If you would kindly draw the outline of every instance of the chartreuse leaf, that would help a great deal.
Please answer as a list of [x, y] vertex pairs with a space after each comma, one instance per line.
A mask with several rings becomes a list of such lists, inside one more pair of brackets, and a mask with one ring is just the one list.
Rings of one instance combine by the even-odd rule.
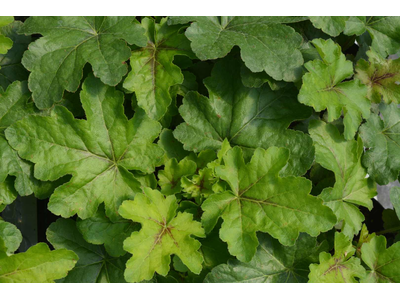
[[2, 240], [4, 244], [6, 250], [6, 254], [10, 255], [16, 251], [19, 247], [22, 241], [22, 235], [15, 225], [12, 224], [4, 221], [0, 218], [0, 240]]
[[388, 105], [381, 103], [379, 106], [380, 115], [372, 114], [365, 124], [360, 127], [360, 134], [365, 146], [367, 149], [363, 157], [363, 163], [368, 169], [368, 173], [374, 181], [381, 185], [385, 185], [397, 179], [400, 169], [400, 110], [395, 103]]
[[172, 158], [166, 162], [164, 170], [158, 172], [159, 181], [158, 182], [161, 188], [161, 192], [165, 195], [172, 195], [181, 192], [182, 188], [181, 183], [181, 177], [193, 175], [196, 171], [197, 166], [195, 162], [189, 159], [183, 159], [178, 163], [176, 159]]
[[106, 216], [103, 205], [101, 206], [93, 217], [83, 220], [79, 219], [76, 223], [78, 229], [86, 241], [92, 244], [99, 245], [103, 244], [108, 254], [114, 257], [122, 256], [127, 253], [123, 249], [123, 243], [126, 238], [131, 235], [131, 233], [140, 229], [139, 224], [134, 223], [131, 221], [123, 219], [113, 222]]
[[368, 56], [368, 62], [362, 59], [357, 62], [355, 78], [357, 78], [368, 87], [368, 98], [373, 102], [380, 103], [382, 98], [387, 103], [395, 103], [400, 104], [400, 58], [395, 60], [389, 59], [384, 59], [372, 50], [366, 52]]
[[323, 205], [321, 200], [310, 195], [311, 187], [311, 182], [303, 177], [288, 177], [282, 178], [278, 176], [279, 171], [285, 166], [289, 157], [289, 151], [283, 148], [271, 147], [266, 150], [260, 148], [256, 149], [250, 163], [245, 164], [242, 151], [239, 147], [234, 147], [224, 155], [224, 166], [215, 167], [216, 175], [229, 184], [231, 190], [211, 195], [202, 205], [204, 213], [201, 219], [207, 233], [211, 231], [221, 216], [223, 221], [220, 232], [221, 239], [228, 243], [229, 252], [243, 262], [249, 262], [253, 257], [258, 246], [257, 231], [267, 232], [285, 246], [293, 246], [300, 232], [306, 232], [313, 236], [317, 236], [321, 232], [330, 230], [336, 222], [336, 218], [330, 208]]
[[[0, 54], [6, 54], [8, 50], [12, 47], [13, 43], [13, 41], [12, 40], [1, 33], [0, 34]], [[13, 22], [14, 18], [10, 16], [0, 16], [0, 29], [5, 26]]]
[[370, 270], [367, 270], [367, 276], [361, 282], [378, 283], [389, 283], [391, 282], [400, 283], [400, 242], [395, 243], [390, 247], [386, 249], [386, 238], [383, 236], [375, 236], [368, 242], [363, 244], [361, 248], [361, 257], [364, 263], [368, 266]]
[[264, 71], [275, 80], [296, 81], [301, 75], [299, 68], [303, 63], [303, 58], [300, 49], [302, 42], [301, 35], [295, 32], [293, 28], [283, 24], [297, 22], [307, 19], [303, 17], [242, 17], [244, 16], [231, 17], [227, 16], [221, 17], [199, 16], [201, 17], [170, 17], [171, 23], [185, 23], [193, 21], [191, 25], [186, 31], [186, 35], [191, 42], [191, 46], [197, 57], [203, 60], [220, 58], [226, 56], [234, 46], [239, 46], [241, 50], [241, 56], [247, 67], [253, 72], [259, 72]]
[[394, 54], [400, 50], [400, 17], [396, 16], [377, 16], [373, 17], [352, 17], [346, 22], [346, 26], [344, 33], [348, 35], [354, 35], [352, 34], [361, 35], [367, 30], [372, 39], [372, 43], [371, 48], [381, 56], [385, 57], [389, 55]]
[[99, 78], [106, 84], [114, 86], [119, 83], [128, 70], [125, 62], [130, 56], [130, 49], [126, 43], [146, 46], [146, 39], [144, 35], [144, 30], [133, 17], [86, 17], [72, 16], [62, 17], [31, 17], [25, 21], [20, 32], [24, 34], [42, 34], [43, 37], [30, 44], [29, 50], [25, 52], [22, 63], [31, 73], [29, 77], [29, 87], [36, 105], [41, 109], [50, 107], [61, 100], [64, 90], [75, 92], [78, 88], [83, 75], [82, 69], [86, 63], [91, 64], [95, 76]]
[[331, 254], [324, 252], [320, 253], [319, 258], [319, 264], [311, 264], [310, 266], [309, 283], [354, 283], [358, 282], [356, 278], [363, 279], [366, 274], [364, 267], [362, 266], [359, 258], [353, 256], [356, 250], [349, 239], [342, 233], [336, 232], [335, 235], [335, 252], [333, 256]]
[[133, 50], [130, 62], [132, 69], [128, 76], [124, 82], [124, 86], [127, 90], [135, 92], [139, 106], [143, 108], [150, 117], [157, 120], [161, 118], [166, 112], [172, 101], [170, 90], [172, 86], [182, 83], [184, 79], [183, 75], [179, 67], [172, 63], [176, 55], [184, 55], [194, 59], [195, 57], [190, 47], [190, 43], [183, 33], [178, 33], [182, 27], [181, 25], [167, 26], [167, 18], [161, 19], [160, 23], [156, 23], [154, 19], [144, 18], [141, 23], [143, 28], [146, 30], [147, 46]]
[[390, 191], [390, 200], [393, 206], [397, 216], [400, 221], [400, 187], [392, 187]]
[[345, 29], [346, 23], [346, 22], [349, 18], [350, 17], [342, 16], [311, 16], [309, 17], [314, 27], [315, 27], [330, 35], [335, 37], [339, 35]]
[[305, 64], [306, 69], [310, 71], [303, 76], [303, 83], [298, 98], [301, 103], [311, 106], [318, 112], [327, 109], [328, 111], [328, 121], [331, 122], [339, 118], [343, 110], [345, 131], [344, 136], [348, 140], [353, 138], [363, 118], [368, 118], [370, 114], [370, 102], [367, 98], [367, 87], [361, 84], [358, 80], [354, 80], [342, 82], [353, 75], [353, 65], [351, 61], [347, 61], [338, 44], [336, 44], [331, 40], [316, 39], [312, 41], [321, 56], [322, 60], [317, 60], [311, 61]]
[[343, 219], [342, 231], [345, 235], [351, 238], [360, 231], [364, 216], [359, 210], [357, 206], [361, 205], [371, 210], [373, 205], [370, 199], [376, 195], [376, 185], [370, 178], [366, 178], [367, 172], [361, 164], [361, 157], [363, 153], [363, 144], [361, 139], [346, 141], [335, 126], [318, 120], [311, 120], [309, 127], [309, 132], [314, 142], [316, 153], [316, 162], [326, 169], [333, 171], [335, 174], [335, 184], [333, 187], [325, 188], [319, 196], [324, 201], [326, 205], [332, 209], [339, 221]]
[[209, 168], [205, 168], [200, 170], [199, 170], [198, 174], [193, 175], [190, 179], [186, 176], [181, 179], [181, 185], [186, 197], [199, 199], [202, 198], [206, 198], [212, 194], [213, 194], [213, 186], [215, 182], [216, 184], [216, 179], [213, 175], [213, 170]]
[[64, 249], [51, 251], [46, 243], [38, 243], [30, 248], [25, 252], [12, 255], [8, 257], [4, 257], [0, 258], [0, 283], [49, 283], [66, 276], [68, 272], [74, 267], [79, 257], [74, 252]]
[[91, 244], [86, 242], [78, 230], [75, 223], [72, 219], [60, 219], [51, 224], [47, 230], [46, 235], [48, 240], [54, 247], [58, 251], [67, 251], [62, 249], [66, 249], [74, 251], [79, 258], [75, 268], [71, 270], [66, 277], [59, 281], [66, 283], [84, 283], [107, 282], [116, 283], [125, 282], [123, 274], [128, 255], [119, 258], [109, 257], [103, 247]]
[[23, 22], [15, 21], [5, 26], [0, 28], [0, 34], [8, 37], [13, 41], [13, 45], [11, 49], [5, 54], [0, 54], [0, 87], [4, 87], [2, 88], [5, 89], [13, 82], [18, 80], [21, 81], [28, 79], [29, 72], [22, 66], [21, 62], [22, 56], [24, 52], [27, 48], [31, 40], [31, 36], [20, 35], [17, 33], [22, 26]]
[[172, 195], [165, 198], [159, 191], [146, 188], [143, 194], [136, 194], [134, 201], [124, 201], [119, 210], [121, 216], [132, 221], [141, 223], [142, 227], [139, 232], [134, 232], [124, 243], [124, 249], [132, 254], [132, 258], [127, 263], [125, 274], [125, 279], [129, 282], [138, 282], [144, 280], [150, 280], [156, 271], [159, 275], [167, 276], [171, 260], [170, 256], [173, 254], [177, 255], [186, 266], [195, 274], [200, 274], [202, 267], [203, 258], [199, 250], [201, 243], [190, 236], [205, 237], [204, 231], [199, 222], [192, 220], [193, 216], [189, 213], [184, 212], [176, 214], [178, 206], [176, 198]]
[[259, 244], [256, 254], [250, 262], [246, 263], [235, 260], [229, 260], [227, 264], [222, 264], [214, 268], [205, 278], [205, 282], [212, 283], [243, 283], [283, 283], [290, 282], [295, 283], [308, 281], [309, 265], [318, 261], [318, 254], [322, 251], [326, 251], [328, 246], [326, 242], [321, 244], [317, 243], [316, 239], [305, 234], [301, 234], [295, 245], [290, 247], [281, 245], [278, 241], [267, 234], [258, 234]]
[[288, 164], [281, 173], [288, 175], [302, 175], [309, 169], [313, 160], [314, 152], [311, 139], [301, 132], [287, 129], [293, 121], [308, 118], [311, 114], [311, 109], [298, 103], [296, 99], [298, 91], [293, 85], [289, 85], [276, 91], [272, 91], [268, 85], [264, 85], [259, 89], [244, 87], [241, 81], [239, 60], [232, 56], [230, 56], [216, 63], [211, 76], [204, 81], [209, 93], [209, 99], [195, 92], [189, 92], [185, 97], [179, 111], [186, 123], [179, 124], [174, 132], [174, 136], [184, 144], [184, 149], [197, 152], [207, 149], [219, 150], [226, 137], [232, 146], [241, 146], [247, 157], [251, 157], [254, 149], [258, 147], [267, 148], [272, 146], [285, 147], [290, 150], [290, 158]]
[[163, 154], [162, 150], [152, 142], [158, 135], [160, 131], [160, 125], [147, 117], [143, 110], [138, 110], [132, 119], [128, 120], [124, 113], [123, 106], [124, 99], [123, 94], [111, 87], [105, 85], [99, 80], [90, 75], [84, 82], [81, 94], [81, 101], [86, 113], [87, 120], [77, 120], [65, 107], [57, 106], [53, 109], [50, 116], [30, 116], [16, 123], [6, 130], [6, 137], [13, 148], [17, 150], [20, 156], [35, 163], [35, 177], [42, 180], [55, 180], [70, 173], [73, 177], [69, 182], [57, 188], [51, 196], [48, 208], [55, 214], [65, 217], [69, 217], [77, 213], [80, 218], [85, 219], [94, 215], [100, 203], [105, 203], [106, 213], [114, 222], [117, 218], [117, 210], [123, 200], [133, 198], [135, 193], [140, 191], [140, 184], [128, 170], [137, 170], [147, 173], [153, 172]]

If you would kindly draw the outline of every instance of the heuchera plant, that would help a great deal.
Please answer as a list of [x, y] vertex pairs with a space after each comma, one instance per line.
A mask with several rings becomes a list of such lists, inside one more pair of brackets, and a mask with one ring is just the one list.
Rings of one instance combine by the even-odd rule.
[[22, 252], [17, 251], [23, 238], [16, 226], [0, 218], [0, 282], [360, 282], [400, 282], [400, 188], [392, 188], [390, 195], [394, 210], [382, 208], [375, 199], [377, 187], [397, 180], [400, 168], [400, 58], [400, 17], [34, 17], [24, 18], [0, 17], [0, 213], [19, 196], [32, 195], [47, 202], [48, 210], [58, 218], [46, 231], [47, 239]]

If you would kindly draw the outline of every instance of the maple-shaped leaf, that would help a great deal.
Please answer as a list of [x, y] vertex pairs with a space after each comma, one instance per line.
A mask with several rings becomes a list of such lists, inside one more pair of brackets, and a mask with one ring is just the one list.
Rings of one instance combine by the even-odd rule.
[[339, 35], [345, 29], [346, 23], [346, 22], [349, 18], [350, 17], [342, 16], [311, 16], [309, 17], [314, 27], [315, 27], [330, 35], [335, 37]]
[[355, 78], [357, 78], [368, 87], [368, 98], [373, 102], [380, 103], [382, 98], [387, 103], [395, 103], [400, 104], [400, 58], [395, 60], [389, 59], [384, 59], [378, 54], [371, 50], [366, 53], [368, 56], [368, 62], [363, 59], [361, 59], [357, 62]]
[[377, 283], [400, 283], [400, 242], [397, 242], [390, 247], [386, 249], [386, 238], [383, 236], [374, 236], [371, 240], [361, 246], [361, 257], [363, 262], [368, 266], [370, 270], [367, 270], [367, 276], [360, 282]]
[[107, 253], [114, 257], [122, 256], [127, 253], [123, 249], [123, 243], [126, 238], [131, 235], [131, 233], [140, 229], [140, 225], [129, 220], [122, 219], [115, 222], [111, 221], [105, 214], [104, 206], [101, 205], [96, 213], [93, 217], [84, 220], [78, 219], [76, 225], [79, 231], [87, 242], [96, 245], [100, 245], [104, 244]]
[[156, 23], [154, 19], [145, 18], [141, 20], [142, 27], [146, 30], [147, 44], [144, 48], [133, 49], [130, 61], [132, 69], [124, 82], [124, 86], [127, 90], [135, 92], [139, 106], [143, 108], [150, 117], [157, 120], [164, 116], [172, 101], [170, 90], [172, 86], [183, 83], [184, 78], [180, 68], [173, 63], [175, 55], [184, 55], [192, 58], [196, 58], [191, 50], [189, 41], [184, 34], [179, 32], [182, 27], [182, 25], [168, 26], [166, 18], [161, 19], [160, 23]]
[[331, 122], [337, 119], [344, 113], [345, 138], [348, 140], [353, 138], [363, 118], [368, 118], [370, 114], [370, 108], [371, 104], [367, 97], [367, 87], [358, 80], [344, 81], [353, 75], [353, 65], [351, 61], [347, 61], [339, 45], [330, 40], [316, 39], [312, 41], [321, 56], [322, 60], [316, 60], [306, 63], [305, 66], [308, 71], [303, 77], [303, 83], [298, 98], [301, 103], [311, 106], [318, 112], [327, 109], [328, 113], [328, 121]]
[[309, 283], [354, 283], [358, 282], [356, 278], [363, 279], [366, 274], [364, 267], [362, 266], [359, 258], [353, 256], [356, 250], [349, 239], [342, 233], [336, 232], [334, 244], [335, 252], [333, 256], [325, 251], [319, 254], [319, 264], [311, 264], [310, 266]]
[[23, 23], [18, 21], [14, 21], [6, 26], [0, 28], [0, 33], [9, 38], [13, 41], [13, 45], [11, 49], [5, 54], [0, 54], [0, 87], [4, 87], [2, 88], [5, 89], [14, 81], [22, 81], [28, 79], [29, 72], [22, 66], [21, 62], [22, 56], [31, 41], [31, 36], [19, 35], [18, 32], [21, 27], [22, 27]]
[[35, 16], [26, 20], [20, 32], [24, 34], [40, 34], [44, 36], [29, 45], [29, 50], [24, 53], [22, 63], [31, 73], [29, 77], [29, 87], [32, 92], [32, 96], [38, 108], [48, 108], [62, 99], [64, 90], [75, 92], [78, 88], [83, 75], [82, 69], [87, 62], [91, 65], [95, 76], [99, 78], [106, 84], [114, 86], [119, 83], [128, 70], [125, 61], [129, 59], [131, 51], [127, 43], [145, 47], [146, 41], [143, 29], [133, 17], [119, 17], [115, 16], [103, 17], [83, 17], [79, 16], [39, 17]]
[[63, 249], [74, 251], [79, 258], [75, 267], [70, 271], [67, 276], [58, 281], [65, 283], [103, 283], [107, 282], [114, 283], [125, 283], [123, 274], [125, 269], [125, 264], [129, 255], [117, 258], [109, 256], [103, 246], [99, 246], [91, 244], [85, 241], [81, 234], [78, 230], [75, 222], [71, 219], [60, 219], [50, 225], [46, 232], [47, 240], [51, 243], [53, 247], [59, 251]]
[[181, 23], [193, 22], [186, 31], [186, 35], [191, 42], [191, 47], [198, 58], [205, 60], [221, 58], [227, 55], [234, 46], [239, 46], [241, 50], [241, 57], [248, 68], [253, 72], [259, 72], [264, 71], [275, 80], [284, 80], [289, 82], [296, 81], [301, 75], [299, 68], [304, 62], [300, 49], [302, 42], [302, 37], [294, 29], [282, 23], [290, 23], [302, 21], [308, 18], [300, 17], [263, 17], [225, 16], [221, 17], [209, 16], [200, 16], [196, 17], [170, 17], [170, 22], [174, 24]]
[[195, 162], [189, 159], [182, 159], [179, 163], [174, 157], [166, 162], [164, 170], [158, 172], [159, 181], [158, 182], [161, 188], [161, 192], [165, 195], [172, 195], [178, 193], [182, 191], [181, 181], [181, 177], [193, 175], [196, 171], [197, 166]]
[[366, 148], [366, 151], [363, 157], [363, 163], [368, 169], [368, 173], [374, 181], [381, 185], [385, 185], [397, 179], [400, 171], [400, 110], [395, 103], [388, 105], [381, 103], [379, 106], [380, 115], [376, 114], [371, 114], [370, 118], [360, 128], [360, 134]]
[[279, 172], [286, 164], [289, 157], [289, 151], [283, 148], [271, 147], [266, 150], [257, 147], [249, 163], [245, 164], [242, 151], [239, 147], [234, 147], [224, 155], [224, 166], [215, 167], [216, 175], [229, 184], [231, 190], [212, 195], [201, 205], [204, 211], [202, 222], [206, 232], [211, 231], [221, 216], [223, 220], [220, 232], [220, 236], [223, 241], [227, 242], [230, 253], [242, 261], [249, 262], [255, 254], [258, 243], [256, 232], [260, 231], [268, 233], [284, 245], [289, 246], [293, 245], [301, 232], [306, 232], [313, 236], [317, 236], [321, 232], [330, 230], [336, 222], [336, 218], [330, 208], [323, 205], [322, 200], [310, 195], [311, 187], [311, 182], [303, 177], [286, 177], [282, 178], [278, 176]]
[[176, 213], [178, 206], [176, 198], [172, 195], [165, 198], [159, 191], [145, 188], [144, 194], [136, 194], [134, 201], [124, 201], [119, 210], [122, 217], [129, 219], [135, 222], [141, 223], [142, 227], [140, 231], [132, 233], [131, 237], [127, 238], [124, 243], [124, 249], [132, 254], [132, 258], [127, 263], [127, 267], [125, 273], [125, 279], [129, 282], [137, 282], [151, 279], [155, 272], [166, 277], [168, 273], [172, 254], [177, 255], [186, 266], [195, 274], [199, 274], [202, 269], [203, 258], [199, 250], [201, 243], [191, 236], [205, 237], [204, 231], [199, 222], [193, 221], [193, 217], [190, 213], [182, 212]]
[[4, 244], [5, 248], [5, 252], [9, 255], [15, 252], [19, 247], [22, 241], [22, 235], [21, 233], [15, 225], [4, 221], [0, 218], [0, 240], [2, 240]]
[[244, 87], [241, 81], [240, 72], [240, 61], [233, 56], [229, 56], [216, 63], [211, 76], [204, 81], [209, 93], [209, 98], [194, 92], [189, 92], [185, 97], [179, 111], [185, 122], [176, 127], [174, 134], [175, 138], [184, 144], [184, 149], [197, 152], [207, 149], [219, 150], [226, 137], [232, 146], [241, 146], [247, 157], [251, 157], [254, 149], [258, 147], [267, 148], [272, 146], [285, 147], [290, 150], [290, 159], [283, 172], [287, 175], [302, 175], [309, 169], [313, 160], [314, 152], [311, 138], [301, 132], [287, 129], [293, 121], [308, 118], [311, 114], [311, 109], [297, 102], [298, 90], [292, 85], [288, 85], [276, 91], [272, 91], [268, 85], [263, 85], [260, 89]]
[[235, 260], [229, 260], [227, 264], [222, 264], [214, 268], [205, 278], [205, 282], [210, 283], [265, 283], [308, 282], [309, 264], [318, 262], [318, 254], [322, 251], [327, 251], [327, 242], [319, 244], [316, 239], [305, 234], [301, 234], [295, 245], [289, 247], [281, 245], [278, 241], [267, 234], [258, 234], [259, 244], [256, 254], [250, 262], [246, 263]]
[[[13, 41], [2, 33], [0, 33], [0, 54], [6, 54], [8, 50], [12, 47], [13, 43]], [[14, 18], [10, 16], [0, 16], [0, 29], [5, 26], [13, 22], [14, 20]]]
[[311, 120], [309, 127], [309, 132], [314, 142], [316, 154], [316, 161], [324, 168], [334, 172], [335, 176], [335, 183], [333, 187], [325, 188], [318, 197], [324, 200], [325, 204], [332, 209], [339, 221], [343, 220], [342, 231], [345, 235], [351, 238], [360, 231], [364, 216], [359, 210], [357, 206], [361, 205], [371, 210], [373, 205], [371, 200], [376, 194], [376, 185], [371, 178], [366, 178], [367, 173], [361, 163], [361, 157], [363, 153], [363, 144], [361, 139], [346, 141], [335, 126], [318, 120]]
[[400, 49], [400, 16], [374, 16], [370, 17], [360, 16], [351, 16], [346, 22], [346, 27], [344, 31], [345, 35], [360, 35], [367, 31], [372, 39], [372, 43], [371, 48], [381, 56], [385, 57], [392, 54], [396, 54]]
[[99, 79], [90, 76], [85, 80], [80, 97], [86, 113], [87, 120], [77, 120], [64, 106], [56, 106], [52, 111], [50, 116], [30, 116], [14, 124], [6, 130], [6, 137], [13, 148], [17, 150], [20, 156], [35, 163], [35, 177], [41, 180], [55, 180], [68, 174], [72, 175], [72, 179], [67, 183], [57, 188], [51, 196], [48, 208], [55, 214], [65, 217], [69, 217], [77, 213], [80, 218], [84, 219], [94, 215], [100, 203], [104, 202], [107, 216], [113, 220], [117, 219], [117, 210], [122, 201], [128, 199], [133, 199], [135, 193], [140, 191], [140, 184], [129, 170], [137, 170], [147, 173], [152, 173], [163, 153], [159, 146], [152, 143], [160, 131], [160, 124], [148, 118], [143, 110], [138, 110], [132, 119], [128, 120], [124, 113], [123, 103], [124, 99], [123, 93], [103, 84]]
[[4, 257], [0, 258], [0, 283], [51, 283], [66, 276], [68, 272], [74, 267], [78, 259], [77, 255], [72, 251], [66, 250], [64, 249], [51, 251], [46, 243], [39, 243], [29, 248], [26, 252], [25, 252], [12, 255], [8, 257]]

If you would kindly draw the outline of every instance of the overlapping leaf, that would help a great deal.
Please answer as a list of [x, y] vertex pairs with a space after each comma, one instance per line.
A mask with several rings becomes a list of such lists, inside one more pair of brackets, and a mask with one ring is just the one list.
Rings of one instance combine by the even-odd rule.
[[361, 84], [358, 80], [344, 81], [353, 75], [353, 66], [351, 61], [347, 61], [339, 46], [330, 40], [315, 39], [313, 42], [323, 60], [308, 61], [305, 66], [309, 72], [303, 76], [303, 83], [298, 98], [301, 103], [311, 106], [318, 112], [327, 109], [328, 111], [328, 121], [331, 122], [339, 118], [343, 112], [344, 116], [345, 134], [345, 138], [348, 140], [353, 138], [363, 118], [368, 118], [370, 114], [370, 102], [367, 98], [367, 87]]
[[[12, 47], [13, 43], [13, 41], [1, 32], [0, 35], [0, 54], [6, 54], [8, 50]], [[9, 16], [0, 16], [0, 29], [5, 26], [13, 22], [14, 18]]]
[[126, 43], [142, 46], [146, 46], [146, 39], [144, 35], [144, 30], [133, 17], [70, 17], [31, 17], [25, 21], [24, 25], [20, 32], [26, 34], [42, 33], [43, 37], [30, 44], [29, 49], [24, 55], [22, 63], [31, 73], [29, 77], [29, 87], [36, 105], [41, 109], [50, 107], [61, 100], [64, 90], [75, 92], [78, 88], [83, 75], [82, 71], [85, 64], [90, 63], [93, 68], [94, 75], [107, 85], [117, 85], [128, 70], [125, 62], [130, 56], [130, 49]]
[[309, 16], [311, 22], [312, 22], [313, 26], [334, 37], [339, 35], [345, 29], [346, 23], [346, 22], [349, 18], [350, 17], [342, 16]]
[[366, 178], [367, 173], [361, 164], [361, 157], [363, 153], [363, 144], [360, 138], [356, 141], [352, 140], [346, 141], [335, 126], [331, 124], [327, 124], [322, 121], [312, 120], [309, 126], [309, 132], [314, 142], [316, 151], [316, 162], [326, 169], [333, 171], [335, 174], [335, 185], [331, 188], [327, 188], [323, 190], [319, 197], [323, 199], [326, 205], [333, 210], [339, 221], [343, 219], [342, 231], [345, 235], [351, 238], [360, 231], [364, 216], [359, 210], [357, 206], [360, 205], [372, 210], [372, 203], [371, 198], [376, 195], [376, 185], [370, 178]]
[[125, 282], [123, 274], [125, 268], [125, 264], [128, 258], [127, 255], [119, 258], [111, 257], [108, 255], [102, 246], [97, 246], [86, 242], [78, 230], [74, 221], [70, 219], [58, 219], [56, 222], [51, 224], [46, 233], [48, 241], [59, 251], [67, 251], [61, 249], [67, 249], [75, 252], [79, 259], [75, 267], [70, 271], [66, 277], [62, 278], [59, 282], [70, 283], [84, 283], [107, 282], [116, 283]]
[[307, 19], [303, 17], [231, 17], [227, 16], [221, 17], [201, 17], [170, 17], [171, 24], [193, 22], [186, 31], [186, 35], [192, 43], [191, 46], [197, 57], [203, 60], [220, 58], [226, 56], [235, 45], [239, 46], [241, 50], [241, 56], [247, 67], [253, 72], [259, 72], [264, 71], [269, 75], [276, 80], [294, 81], [301, 76], [301, 70], [298, 69], [303, 63], [303, 58], [299, 49], [302, 43], [302, 37], [292, 29], [283, 23], [289, 23], [298, 22]]
[[185, 176], [193, 175], [196, 171], [197, 166], [195, 162], [189, 159], [183, 159], [178, 163], [176, 159], [172, 158], [166, 162], [164, 170], [159, 171], [158, 174], [159, 180], [159, 184], [161, 188], [161, 192], [165, 195], [172, 195], [181, 192], [182, 188], [181, 183], [181, 178]]
[[252, 283], [283, 283], [290, 282], [295, 283], [308, 281], [309, 264], [317, 262], [319, 252], [327, 250], [327, 243], [320, 244], [313, 238], [305, 234], [301, 234], [295, 245], [290, 247], [283, 246], [275, 239], [266, 234], [257, 234], [260, 244], [255, 255], [252, 260], [248, 263], [241, 262], [237, 260], [230, 260], [227, 264], [223, 264], [216, 267], [206, 277], [205, 282], [214, 283], [237, 283], [241, 282]]
[[0, 239], [4, 244], [6, 254], [10, 255], [11, 254], [15, 252], [19, 247], [22, 241], [22, 235], [15, 225], [12, 224], [4, 221], [0, 218]]
[[142, 110], [137, 111], [132, 119], [128, 120], [124, 113], [123, 106], [123, 94], [116, 90], [101, 83], [99, 79], [90, 76], [85, 80], [81, 94], [81, 101], [86, 113], [87, 120], [77, 120], [65, 107], [57, 106], [52, 110], [51, 116], [30, 116], [16, 123], [5, 131], [9, 142], [18, 152], [20, 156], [35, 163], [35, 177], [44, 180], [55, 180], [68, 174], [72, 175], [72, 180], [56, 189], [49, 200], [49, 210], [58, 215], [69, 217], [76, 214], [83, 219], [94, 216], [100, 203], [104, 202], [107, 216], [114, 220], [117, 218], [117, 210], [123, 200], [133, 198], [135, 193], [140, 191], [140, 184], [128, 170], [137, 170], [147, 173], [153, 172], [163, 154], [162, 150], [152, 142], [158, 135], [160, 131], [160, 126], [157, 122], [150, 120]]
[[360, 127], [360, 134], [365, 146], [367, 149], [363, 158], [363, 163], [368, 169], [368, 173], [379, 185], [385, 185], [397, 179], [400, 169], [400, 110], [395, 103], [388, 105], [381, 103], [379, 106], [380, 115], [372, 114], [365, 124]]
[[288, 177], [282, 178], [278, 176], [279, 171], [286, 165], [289, 155], [288, 149], [272, 147], [267, 150], [257, 148], [250, 162], [246, 165], [243, 157], [242, 150], [237, 146], [225, 153], [224, 160], [224, 166], [215, 167], [216, 175], [229, 184], [232, 190], [210, 196], [202, 205], [204, 212], [202, 221], [207, 233], [216, 225], [220, 216], [224, 221], [221, 227], [220, 236], [223, 241], [227, 242], [230, 253], [242, 261], [249, 262], [255, 254], [258, 243], [256, 232], [260, 231], [268, 233], [284, 245], [289, 246], [294, 244], [300, 232], [306, 232], [313, 236], [317, 236], [321, 232], [329, 230], [336, 223], [336, 219], [331, 209], [323, 205], [321, 200], [310, 195], [311, 187], [311, 182], [302, 177]]
[[367, 52], [368, 58], [368, 62], [362, 59], [359, 60], [357, 64], [355, 77], [357, 78], [368, 87], [368, 98], [373, 102], [380, 103], [382, 98], [387, 103], [395, 103], [400, 104], [400, 58], [395, 60], [389, 59], [385, 60], [376, 53], [371, 50]]
[[181, 124], [174, 130], [174, 136], [184, 144], [184, 149], [198, 152], [205, 149], [218, 150], [226, 137], [231, 145], [237, 145], [242, 147], [247, 157], [251, 156], [254, 149], [258, 147], [267, 148], [272, 146], [285, 147], [290, 150], [290, 159], [288, 164], [282, 172], [287, 175], [303, 175], [309, 168], [313, 160], [314, 152], [311, 139], [301, 132], [287, 129], [291, 122], [309, 117], [311, 113], [310, 109], [298, 103], [296, 99], [298, 91], [294, 86], [289, 85], [274, 92], [266, 85], [259, 89], [243, 87], [240, 76], [240, 63], [234, 56], [230, 56], [216, 63], [211, 76], [204, 81], [209, 93], [209, 99], [193, 91], [187, 94], [179, 111], [186, 123]]
[[146, 30], [147, 42], [146, 47], [140, 48], [133, 50], [130, 61], [132, 69], [128, 76], [124, 82], [124, 86], [127, 90], [135, 92], [139, 106], [143, 108], [150, 117], [157, 120], [163, 117], [172, 101], [170, 90], [172, 86], [182, 83], [184, 79], [183, 75], [179, 67], [172, 63], [176, 55], [184, 55], [194, 59], [195, 56], [191, 50], [189, 41], [184, 34], [178, 31], [183, 27], [179, 25], [173, 26], [167, 26], [167, 18], [162, 19], [159, 24], [149, 18], [144, 18], [141, 23], [143, 28]]
[[177, 255], [186, 266], [195, 274], [199, 274], [202, 268], [203, 257], [199, 251], [201, 244], [191, 236], [205, 237], [203, 228], [199, 222], [192, 220], [193, 216], [189, 213], [184, 212], [176, 214], [178, 206], [175, 196], [168, 196], [165, 198], [159, 191], [146, 188], [143, 194], [137, 194], [134, 201], [124, 201], [119, 210], [122, 217], [141, 223], [142, 227], [139, 232], [134, 232], [124, 243], [124, 249], [132, 254], [132, 258], [128, 261], [125, 273], [125, 277], [128, 282], [138, 282], [144, 280], [150, 280], [156, 272], [161, 275], [166, 276], [168, 272], [172, 254]]

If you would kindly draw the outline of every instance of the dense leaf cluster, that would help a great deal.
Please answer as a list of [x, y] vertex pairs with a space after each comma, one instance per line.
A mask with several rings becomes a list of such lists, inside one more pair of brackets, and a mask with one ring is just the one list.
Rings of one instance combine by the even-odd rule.
[[0, 218], [0, 282], [400, 282], [400, 188], [392, 188], [390, 195], [395, 210], [386, 210], [373, 222], [382, 224], [382, 229], [372, 226], [372, 212], [380, 204], [373, 199], [377, 194], [377, 184], [386, 185], [400, 176], [400, 59], [395, 56], [400, 50], [400, 17], [29, 17], [23, 22], [0, 16], [0, 213], [19, 196], [31, 195], [48, 202], [48, 210], [59, 218], [46, 229], [47, 243], [38, 243], [25, 252], [17, 252], [23, 237], [16, 226]]

